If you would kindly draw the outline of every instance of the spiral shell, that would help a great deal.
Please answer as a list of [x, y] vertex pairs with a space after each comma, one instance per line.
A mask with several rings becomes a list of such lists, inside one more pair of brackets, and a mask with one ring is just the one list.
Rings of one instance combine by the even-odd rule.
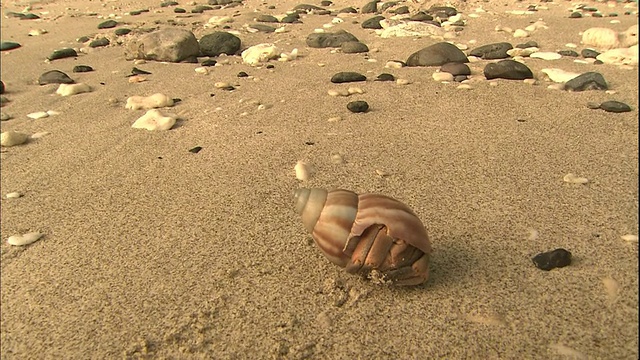
[[397, 285], [414, 285], [424, 283], [428, 277], [428, 263], [431, 246], [424, 225], [408, 206], [392, 198], [377, 194], [357, 194], [351, 191], [339, 189], [330, 191], [323, 189], [303, 189], [296, 190], [294, 197], [296, 212], [301, 215], [304, 226], [311, 234], [316, 244], [327, 258], [335, 264], [345, 268], [347, 272], [378, 276]]

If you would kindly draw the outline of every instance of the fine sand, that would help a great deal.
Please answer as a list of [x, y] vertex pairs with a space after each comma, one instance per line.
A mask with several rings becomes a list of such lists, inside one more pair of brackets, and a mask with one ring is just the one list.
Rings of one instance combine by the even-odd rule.
[[[1, 149], [1, 357], [5, 359], [638, 359], [638, 246], [620, 237], [638, 234], [638, 71], [636, 67], [574, 63], [573, 58], [524, 60], [539, 80], [535, 85], [513, 80], [473, 81], [471, 91], [431, 79], [438, 67], [385, 69], [387, 60], [406, 60], [410, 54], [438, 41], [430, 38], [382, 38], [359, 25], [373, 14], [358, 14], [329, 30], [346, 29], [377, 52], [348, 54], [306, 47], [305, 37], [334, 17], [329, 15], [309, 15], [283, 33], [249, 33], [242, 28], [258, 14], [282, 15], [299, 2], [245, 0], [242, 6], [179, 17], [157, 0], [125, 1], [33, 1], [31, 12], [41, 15], [42, 21], [2, 17], [1, 40], [19, 42], [23, 47], [1, 53], [1, 74], [9, 101], [1, 110], [14, 118], [1, 122], [2, 132], [48, 133], [23, 145]], [[390, 195], [408, 204], [426, 225], [432, 245], [429, 282], [421, 286], [400, 288], [378, 285], [343, 271], [321, 255], [293, 208], [292, 192], [299, 187], [339, 188]], [[76, 38], [114, 31], [96, 27], [111, 14], [130, 29], [177, 26], [191, 30], [198, 37], [216, 30], [201, 27], [213, 15], [237, 15], [229, 30], [239, 30], [243, 47], [273, 41], [286, 53], [297, 47], [301, 56], [292, 62], [271, 61], [275, 68], [245, 66], [239, 56], [222, 57], [230, 61], [204, 75], [193, 71], [199, 64], [135, 63], [124, 59], [124, 46], [112, 45], [71, 58], [44, 62], [53, 49], [82, 46]], [[473, 47], [500, 41], [516, 44], [535, 39], [544, 51], [564, 50], [569, 42], [580, 46], [580, 32], [597, 25], [621, 31], [638, 22], [636, 10], [589, 1], [584, 3], [620, 17], [569, 19], [567, 9], [579, 3], [555, 0], [535, 14], [513, 15], [506, 10], [526, 10], [528, 2], [504, 1], [454, 3], [468, 23], [452, 42]], [[171, 110], [183, 118], [171, 131], [147, 131], [130, 127], [145, 111], [124, 109], [127, 97], [159, 92], [182, 100]], [[576, 72], [600, 71], [613, 91], [570, 92], [549, 89], [539, 70], [550, 67]], [[64, 97], [55, 94], [56, 85], [37, 86], [38, 76], [55, 68], [92, 87], [93, 92]], [[546, 272], [535, 268], [531, 257], [558, 247], [573, 253], [572, 265]], [[523, 28], [541, 18], [548, 26], [521, 40], [495, 27]], [[587, 102], [621, 101], [633, 107], [631, 112], [613, 113], [587, 108]], [[328, 81], [339, 70], [364, 73], [369, 81], [342, 85]], [[40, 240], [23, 248], [6, 244], [7, 237], [34, 231], [45, 234]], [[312, 164], [315, 171], [307, 182], [297, 181], [293, 168], [300, 159]], [[130, 83], [126, 77], [134, 66], [152, 73], [144, 83]], [[366, 93], [343, 97], [328, 96], [327, 90], [358, 86]], [[351, 100], [366, 100], [371, 108], [368, 113], [352, 114], [345, 106]], [[372, 80], [385, 71], [412, 82], [409, 86]], [[365, 6], [366, 1], [336, 0], [328, 9]], [[562, 178], [569, 172], [590, 180], [587, 184], [566, 183]], [[25, 3], [2, 1], [2, 11], [23, 11]], [[26, 114], [50, 110], [60, 114], [32, 120]], [[474, 75], [481, 75], [487, 61], [469, 63]], [[237, 88], [228, 92], [213, 87], [221, 80]], [[73, 66], [93, 66], [94, 72], [72, 73]], [[480, 5], [487, 11], [476, 18], [467, 17]], [[31, 29], [47, 29], [47, 35], [27, 36]], [[152, 10], [133, 17], [126, 12], [146, 8]], [[5, 199], [9, 192], [20, 192], [22, 198]], [[345, 158], [343, 164], [331, 161], [335, 153]], [[252, 77], [236, 77], [243, 70]], [[199, 154], [188, 150], [201, 145]]]

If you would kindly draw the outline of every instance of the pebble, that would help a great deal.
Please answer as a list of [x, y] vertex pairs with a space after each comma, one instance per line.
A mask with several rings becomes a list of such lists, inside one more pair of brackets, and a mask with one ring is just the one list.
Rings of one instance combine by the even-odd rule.
[[639, 239], [638, 235], [628, 234], [621, 236], [621, 239], [627, 242], [634, 243], [638, 243]]
[[164, 113], [157, 109], [152, 109], [147, 111], [144, 115], [139, 118], [132, 124], [132, 128], [146, 129], [152, 131], [163, 131], [171, 129], [175, 124], [177, 120], [177, 115], [168, 113]]
[[107, 38], [103, 37], [91, 41], [89, 44], [89, 47], [94, 48], [98, 47], [102, 47], [106, 46], [110, 44], [110, 42]]
[[513, 49], [513, 44], [506, 42], [499, 42], [485, 45], [472, 49], [467, 55], [478, 57], [485, 60], [500, 59], [508, 58], [509, 56], [508, 51]]
[[12, 119], [13, 117], [5, 112], [0, 112], [0, 121], [6, 121]]
[[367, 77], [359, 73], [353, 72], [340, 72], [335, 74], [334, 74], [331, 79], [332, 84], [333, 83], [340, 83], [367, 81]]
[[22, 235], [15, 235], [11, 236], [7, 239], [7, 243], [14, 246], [25, 246], [33, 243], [39, 240], [44, 234], [37, 232], [30, 232]]
[[63, 49], [55, 50], [47, 59], [51, 61], [70, 57], [76, 57], [78, 56], [77, 51], [71, 48], [65, 48]]
[[146, 81], [146, 78], [140, 75], [136, 75], [128, 78], [128, 82], [131, 83], [138, 83]]
[[296, 163], [296, 164], [294, 168], [296, 178], [301, 181], [308, 181], [313, 171], [312, 167], [307, 163], [301, 160]]
[[198, 67], [194, 69], [195, 72], [199, 74], [204, 74], [204, 75], [208, 74], [208, 69], [205, 67]]
[[28, 32], [28, 36], [39, 36], [47, 33], [49, 32], [45, 29], [32, 29]]
[[568, 251], [564, 249], [560, 248], [547, 252], [541, 253], [537, 255], [532, 259], [536, 267], [542, 270], [549, 271], [555, 268], [561, 268], [567, 266], [571, 264], [571, 260], [572, 254]]
[[545, 68], [540, 71], [543, 73], [552, 81], [558, 83], [565, 83], [572, 79], [577, 77], [581, 74], [566, 71], [561, 69], [555, 68]]
[[377, 76], [377, 78], [373, 81], [394, 81], [395, 79], [395, 77], [391, 74], [385, 73], [383, 73]]
[[530, 78], [533, 78], [533, 74], [529, 68], [525, 64], [512, 60], [502, 60], [494, 63], [487, 64], [484, 69], [484, 77], [488, 80], [499, 78], [514, 80], [522, 80]]
[[44, 111], [39, 111], [41, 112], [36, 112], [28, 114], [26, 116], [32, 119], [39, 119], [49, 117], [50, 115], [49, 113]]
[[440, 72], [446, 72], [450, 73], [455, 76], [462, 75], [471, 75], [471, 71], [467, 64], [461, 63], [447, 63], [443, 65], [442, 65], [440, 69]]
[[369, 49], [367, 45], [358, 41], [348, 41], [342, 43], [340, 48], [342, 52], [347, 54], [364, 53], [369, 52]]
[[174, 105], [174, 100], [165, 95], [160, 93], [157, 93], [147, 97], [139, 96], [133, 96], [128, 98], [124, 108], [134, 110], [143, 109], [147, 110], [148, 109], [166, 107], [170, 107]]
[[441, 42], [429, 46], [411, 54], [406, 61], [406, 66], [441, 66], [449, 62], [464, 63], [469, 61], [465, 54], [453, 44], [446, 42]]
[[91, 92], [92, 88], [88, 85], [83, 83], [78, 83], [74, 84], [60, 84], [57, 90], [56, 89], [56, 94], [63, 96], [69, 96], [82, 93]]
[[5, 195], [5, 198], [10, 199], [20, 198], [22, 195], [21, 193], [17, 192], [10, 192]]
[[568, 173], [563, 177], [563, 181], [569, 183], [581, 184], [585, 184], [589, 182], [589, 180], [588, 179], [583, 177], [579, 177], [572, 173]]
[[0, 43], [0, 51], [6, 51], [16, 49], [22, 46], [20, 44], [16, 42], [3, 41], [1, 42]]
[[[332, 155], [331, 155], [330, 159], [333, 164], [341, 164], [345, 163], [344, 157], [342, 155], [338, 154], [334, 154]], [[636, 241], [637, 243], [637, 240]]]
[[100, 29], [107, 29], [116, 27], [118, 24], [118, 22], [114, 20], [108, 20], [98, 24], [97, 28]]
[[406, 79], [399, 78], [401, 79], [397, 79], [396, 82], [397, 85], [408, 85], [412, 83], [410, 80]]
[[342, 117], [338, 116], [334, 117], [330, 117], [329, 119], [326, 120], [329, 122], [338, 122], [342, 120]]
[[450, 82], [454, 80], [454, 75], [448, 72], [436, 72], [432, 74], [432, 78], [436, 81], [443, 82]]
[[76, 65], [72, 70], [72, 72], [77, 73], [81, 73], [94, 71], [94, 70], [91, 66], [83, 65]]
[[474, 89], [473, 88], [471, 85], [467, 84], [459, 84], [461, 85], [457, 86], [457, 89], [468, 90]]
[[617, 101], [606, 101], [600, 104], [600, 109], [604, 110], [608, 112], [619, 113], [628, 112], [632, 111], [631, 107], [628, 105], [624, 103]]
[[562, 57], [563, 56], [558, 53], [554, 52], [535, 52], [529, 55], [530, 58], [537, 58], [545, 60], [556, 60], [562, 58]]
[[571, 91], [599, 90], [607, 90], [608, 88], [607, 82], [601, 74], [596, 72], [588, 72], [580, 75], [572, 79], [565, 83], [565, 89]]
[[345, 89], [332, 89], [328, 90], [328, 95], [333, 96], [348, 96], [350, 95], [348, 91]]
[[10, 147], [19, 145], [24, 144], [28, 139], [30, 135], [23, 133], [15, 131], [8, 131], [6, 132], [2, 132], [0, 136], [0, 146], [5, 147]]
[[58, 70], [51, 70], [44, 73], [39, 77], [38, 82], [39, 85], [54, 84], [72, 84], [76, 82], [65, 73]]
[[365, 101], [360, 101], [362, 100], [358, 101], [353, 101], [348, 103], [347, 105], [347, 109], [352, 112], [354, 113], [358, 113], [367, 112], [369, 109], [369, 104]]
[[407, 65], [403, 62], [401, 61], [393, 60], [387, 62], [384, 67], [386, 68], [397, 69], [403, 68], [403, 67]]

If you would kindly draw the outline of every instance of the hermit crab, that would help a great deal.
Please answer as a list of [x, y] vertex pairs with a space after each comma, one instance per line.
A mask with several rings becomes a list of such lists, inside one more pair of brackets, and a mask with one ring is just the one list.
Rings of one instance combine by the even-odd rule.
[[360, 273], [372, 279], [397, 285], [418, 285], [427, 281], [429, 273], [428, 269], [431, 246], [424, 226], [418, 217], [407, 205], [390, 197], [378, 194], [357, 194], [351, 191], [339, 189], [329, 191], [317, 188], [302, 188], [295, 191], [294, 196], [296, 212], [301, 215], [304, 226], [311, 234], [317, 246], [330, 261], [344, 268], [349, 273]]

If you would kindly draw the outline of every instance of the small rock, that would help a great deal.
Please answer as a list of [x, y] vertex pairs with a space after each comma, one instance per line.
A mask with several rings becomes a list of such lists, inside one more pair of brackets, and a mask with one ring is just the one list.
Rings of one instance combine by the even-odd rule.
[[363, 75], [355, 72], [340, 72], [335, 74], [334, 74], [331, 79], [332, 84], [333, 83], [342, 83], [353, 82], [366, 81], [367, 77]]
[[241, 46], [241, 42], [240, 38], [233, 34], [222, 31], [218, 31], [202, 37], [199, 42], [200, 50], [204, 56], [216, 57], [222, 54], [233, 55], [239, 51]]
[[628, 105], [624, 103], [617, 101], [606, 101], [602, 103], [601, 103], [599, 107], [603, 110], [610, 112], [617, 113], [628, 112], [632, 111], [631, 107]]
[[440, 66], [450, 62], [461, 63], [465, 63], [469, 62], [467, 56], [459, 49], [454, 45], [447, 42], [440, 42], [422, 49], [410, 55], [406, 62], [406, 66]]
[[499, 78], [514, 80], [522, 80], [530, 78], [533, 78], [533, 74], [529, 68], [526, 65], [514, 60], [502, 60], [495, 63], [487, 64], [484, 69], [485, 78], [488, 80]]
[[269, 61], [269, 60], [278, 58], [280, 51], [274, 44], [270, 43], [263, 43], [256, 45], [252, 46], [242, 52], [241, 56], [244, 63], [252, 66], [256, 66]]
[[347, 31], [342, 30], [334, 33], [313, 33], [307, 36], [306, 43], [309, 47], [316, 48], [339, 47], [345, 42], [350, 41], [359, 41], [356, 37]]
[[441, 82], [450, 82], [454, 80], [454, 78], [453, 74], [446, 72], [436, 72], [432, 74], [432, 78], [436, 81]]
[[570, 252], [564, 249], [560, 248], [549, 252], [541, 253], [537, 255], [532, 259], [536, 267], [542, 270], [549, 271], [555, 268], [561, 268], [570, 265], [572, 256]]
[[500, 42], [498, 43], [494, 43], [478, 47], [472, 50], [467, 54], [470, 56], [475, 56], [486, 60], [497, 59], [504, 59], [509, 57], [508, 50], [513, 49], [512, 43], [504, 42]]
[[177, 115], [172, 114], [168, 113], [164, 113], [156, 109], [152, 109], [147, 111], [144, 115], [139, 118], [132, 124], [132, 128], [145, 129], [151, 131], [165, 131], [171, 129], [177, 120]]
[[72, 84], [76, 82], [65, 73], [58, 70], [51, 70], [44, 73], [39, 77], [38, 81], [39, 85], [54, 84]]
[[31, 232], [21, 235], [15, 235], [11, 236], [7, 239], [7, 243], [14, 246], [25, 246], [33, 243], [40, 239], [44, 234], [37, 232]]
[[175, 28], [167, 28], [144, 34], [139, 38], [131, 40], [125, 47], [125, 60], [141, 59], [157, 61], [178, 62], [196, 62], [200, 52], [200, 46], [194, 34], [190, 30]]
[[569, 91], [601, 90], [607, 90], [608, 86], [604, 78], [600, 73], [594, 72], [588, 72], [580, 75], [568, 81], [565, 85], [565, 89]]
[[12, 193], [7, 193], [5, 196], [5, 198], [10, 199], [20, 198], [22, 195], [21, 193], [17, 192], [10, 192]]
[[117, 36], [123, 36], [128, 34], [133, 30], [126, 28], [119, 28], [114, 31], [114, 34]]
[[29, 138], [28, 134], [23, 133], [14, 131], [9, 131], [5, 132], [2, 132], [0, 136], [0, 146], [5, 147], [10, 147], [20, 145], [25, 143]]
[[202, 147], [201, 146], [197, 146], [195, 147], [188, 150], [188, 151], [195, 154], [199, 153], [202, 149]]
[[267, 14], [260, 14], [262, 15], [258, 15], [255, 20], [258, 22], [274, 23], [278, 23], [279, 22], [277, 18], [275, 16]]
[[581, 184], [585, 184], [589, 182], [590, 181], [586, 178], [577, 176], [576, 175], [572, 173], [568, 173], [563, 177], [563, 181], [568, 183]]
[[94, 70], [91, 66], [83, 65], [77, 65], [76, 67], [75, 65], [72, 71], [75, 73], [79, 73], [88, 72], [94, 71]]
[[174, 102], [171, 98], [161, 93], [157, 93], [147, 97], [137, 96], [128, 97], [125, 107], [127, 109], [135, 110], [142, 109], [149, 109], [165, 107], [169, 107], [173, 106]]
[[76, 84], [60, 84], [56, 92], [56, 94], [63, 96], [69, 96], [82, 93], [91, 92], [92, 88], [88, 85], [83, 83], [78, 83]]
[[443, 65], [442, 65], [440, 69], [440, 72], [446, 72], [451, 74], [455, 76], [462, 75], [470, 75], [471, 73], [470, 69], [466, 64], [462, 63], [447, 63]]
[[39, 111], [41, 112], [36, 112], [27, 114], [27, 118], [28, 117], [35, 120], [35, 119], [39, 119], [49, 117], [50, 115], [49, 113], [44, 111]]
[[348, 42], [343, 42], [341, 45], [341, 51], [344, 53], [350, 53], [348, 54], [357, 53], [362, 53], [369, 52], [369, 49], [367, 45], [358, 41], [346, 41]]
[[202, 66], [207, 67], [215, 66], [217, 63], [217, 61], [213, 59], [206, 59], [208, 60], [204, 60], [201, 64]]
[[347, 109], [352, 112], [354, 113], [358, 113], [367, 112], [369, 109], [369, 104], [365, 101], [352, 101], [347, 104]]
[[373, 17], [368, 19], [362, 22], [361, 27], [365, 29], [381, 29], [383, 28], [380, 22], [386, 18], [383, 16], [375, 16]]
[[562, 56], [573, 57], [577, 57], [580, 55], [574, 50], [561, 50], [557, 52]]
[[581, 55], [585, 58], [598, 58], [596, 57], [601, 53], [595, 50], [591, 49], [586, 48], [588, 49], [584, 49], [581, 51]]
[[376, 79], [373, 81], [395, 81], [395, 77], [391, 74], [385, 73], [381, 73], [383, 74], [378, 75]]
[[545, 60], [556, 60], [562, 58], [562, 57], [563, 56], [558, 53], [554, 52], [535, 52], [529, 55], [530, 58], [537, 58]]
[[108, 20], [98, 24], [98, 29], [107, 29], [116, 27], [118, 25], [117, 21], [113, 20]]
[[65, 48], [63, 49], [55, 50], [48, 58], [48, 60], [52, 61], [54, 60], [66, 58], [71, 57], [76, 57], [78, 56], [77, 52], [73, 49], [71, 48]]
[[313, 172], [313, 167], [304, 161], [301, 160], [296, 163], [294, 169], [296, 176], [296, 178], [301, 181], [308, 181], [311, 176]]
[[249, 30], [254, 30], [255, 32], [272, 33], [276, 31], [276, 28], [274, 27], [263, 24], [251, 24], [247, 26]]
[[107, 38], [103, 37], [94, 40], [89, 43], [89, 47], [94, 48], [98, 47], [102, 47], [106, 46], [110, 44], [110, 42]]

